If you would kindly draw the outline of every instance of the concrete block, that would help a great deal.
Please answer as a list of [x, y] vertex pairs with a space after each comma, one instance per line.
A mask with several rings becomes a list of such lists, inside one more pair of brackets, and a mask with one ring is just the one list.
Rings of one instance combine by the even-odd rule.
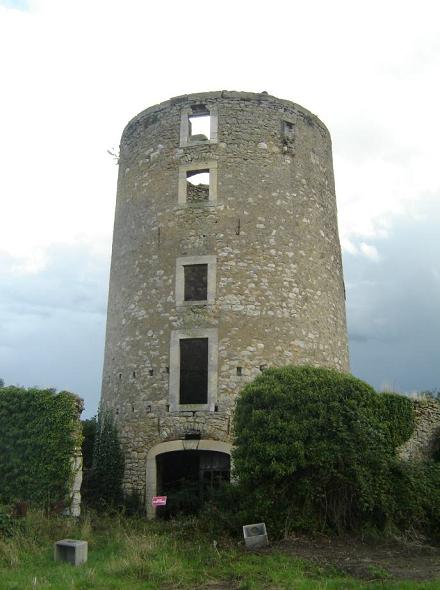
[[257, 549], [268, 545], [268, 539], [265, 522], [243, 526], [243, 533], [246, 547], [249, 549]]
[[87, 562], [88, 552], [88, 545], [87, 541], [67, 539], [58, 541], [54, 545], [54, 557], [55, 561], [65, 561], [75, 566], [77, 566]]

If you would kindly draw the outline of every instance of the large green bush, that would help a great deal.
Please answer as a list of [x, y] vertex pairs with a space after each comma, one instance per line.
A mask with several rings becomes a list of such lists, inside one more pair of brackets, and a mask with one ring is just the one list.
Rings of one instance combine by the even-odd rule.
[[341, 530], [357, 527], [368, 522], [383, 526], [391, 511], [390, 490], [390, 467], [395, 457], [395, 447], [409, 436], [414, 426], [410, 400], [397, 396], [390, 397], [378, 394], [366, 383], [349, 375], [325, 368], [289, 367], [266, 370], [253, 382], [245, 387], [238, 399], [234, 420], [235, 444], [234, 461], [235, 469], [242, 491], [241, 496], [250, 509], [250, 517], [266, 520], [274, 531], [280, 532], [293, 527], [314, 530], [331, 527]]
[[78, 398], [67, 392], [56, 393], [51, 389], [24, 388], [10, 386], [0, 388], [0, 504], [20, 500], [42, 505], [48, 505], [61, 502], [66, 498], [72, 475], [71, 460], [75, 447], [81, 443], [81, 433], [78, 427], [79, 417]]

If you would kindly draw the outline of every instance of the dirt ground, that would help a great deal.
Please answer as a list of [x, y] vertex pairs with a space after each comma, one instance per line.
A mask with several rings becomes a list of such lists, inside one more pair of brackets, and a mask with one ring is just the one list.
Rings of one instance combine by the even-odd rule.
[[288, 553], [307, 560], [322, 566], [332, 566], [354, 577], [366, 580], [390, 578], [405, 580], [430, 580], [440, 578], [440, 547], [433, 547], [422, 543], [370, 541], [365, 541], [356, 538], [324, 537], [296, 537], [276, 544], [277, 548]]

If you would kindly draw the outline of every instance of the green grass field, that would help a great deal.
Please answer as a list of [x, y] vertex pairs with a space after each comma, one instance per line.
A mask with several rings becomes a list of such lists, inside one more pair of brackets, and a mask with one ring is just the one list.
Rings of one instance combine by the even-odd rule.
[[[440, 580], [431, 582], [393, 581], [378, 567], [371, 565], [372, 581], [355, 580], [332, 568], [318, 566], [292, 556], [276, 546], [259, 553], [248, 553], [239, 540], [221, 539], [214, 540], [209, 534], [199, 532], [195, 521], [186, 520], [177, 522], [147, 522], [141, 518], [126, 519], [118, 516], [98, 518], [85, 517], [78, 523], [59, 517], [45, 518], [42, 514], [33, 512], [21, 524], [18, 530], [8, 537], [0, 537], [0, 590], [46, 589], [57, 590], [110, 590], [114, 589], [135, 590], [179, 589], [222, 590], [260, 590], [303, 589], [311, 590], [354, 589], [397, 589], [440, 590]], [[53, 542], [63, 538], [77, 538], [89, 541], [89, 558], [87, 563], [76, 568], [66, 564], [53, 562]]]

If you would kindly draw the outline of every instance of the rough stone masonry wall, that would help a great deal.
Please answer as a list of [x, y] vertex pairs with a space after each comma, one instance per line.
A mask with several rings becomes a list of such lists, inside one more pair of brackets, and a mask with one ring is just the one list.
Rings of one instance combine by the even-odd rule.
[[[127, 125], [121, 140], [102, 396], [103, 405], [115, 409], [126, 457], [125, 489], [144, 493], [147, 450], [159, 442], [182, 438], [189, 432], [198, 431], [202, 437], [229, 442], [231, 417], [237, 393], [265, 367], [307, 363], [348, 371], [344, 292], [338, 231], [330, 136], [325, 126], [313, 115], [299, 105], [267, 95], [223, 91], [177, 97], [140, 113]], [[218, 332], [218, 382], [215, 411], [169, 412], [170, 331], [193, 328], [215, 328]], [[214, 304], [176, 306], [175, 287], [177, 257], [214, 255], [217, 260]], [[208, 168], [215, 162], [217, 169], [217, 201], [178, 204], [179, 167]], [[191, 106], [202, 104], [218, 115], [218, 139], [180, 147], [181, 114]]]
[[423, 461], [431, 459], [434, 452], [438, 450], [438, 446], [440, 442], [440, 404], [437, 400], [425, 399], [413, 399], [415, 415], [415, 426], [414, 431], [411, 437], [398, 451], [399, 457], [405, 460]]

